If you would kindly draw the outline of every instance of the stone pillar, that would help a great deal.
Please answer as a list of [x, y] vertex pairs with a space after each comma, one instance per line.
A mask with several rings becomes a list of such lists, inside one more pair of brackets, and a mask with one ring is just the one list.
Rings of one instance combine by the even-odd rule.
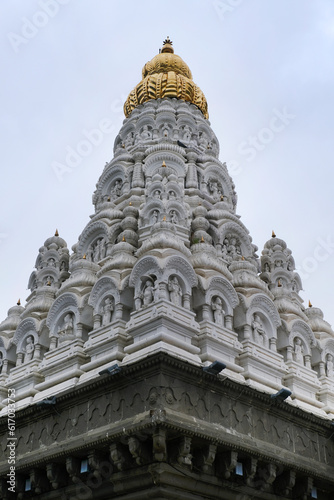
[[188, 163], [188, 167], [186, 179], [186, 188], [198, 188], [198, 178], [197, 174], [196, 165], [195, 163], [197, 158], [197, 154], [193, 152], [191, 152], [187, 154]]
[[250, 325], [244, 325], [244, 339], [247, 340], [251, 339], [252, 335], [252, 330]]
[[135, 163], [134, 167], [132, 183], [132, 187], [143, 187], [145, 186], [145, 182], [142, 167], [142, 161], [144, 157], [144, 153], [135, 153], [134, 155]]
[[188, 310], [190, 310], [190, 294], [186, 293], [183, 296], [183, 307]]
[[309, 355], [305, 355], [304, 358], [305, 365], [306, 367], [311, 369], [311, 356]]
[[36, 343], [35, 346], [33, 358], [36, 359], [40, 359], [41, 349], [41, 345], [38, 343]]
[[210, 310], [210, 306], [208, 304], [204, 304], [202, 310], [202, 314], [203, 320], [209, 320], [211, 319]]
[[233, 316], [229, 315], [226, 315], [225, 318], [225, 327], [228, 329], [233, 330]]
[[17, 361], [16, 366], [19, 366], [23, 364], [23, 359], [24, 355], [23, 352], [19, 352], [17, 355]]
[[94, 314], [93, 319], [93, 328], [94, 330], [100, 327], [101, 325], [101, 315], [99, 314]]
[[50, 350], [52, 350], [56, 348], [57, 346], [57, 337], [55, 336], [51, 336], [50, 339]]
[[275, 337], [271, 337], [269, 340], [269, 346], [270, 350], [274, 351], [278, 350], [276, 348], [276, 343], [277, 339]]
[[326, 376], [325, 364], [322, 360], [319, 364], [319, 376], [321, 377]]
[[82, 338], [83, 325], [81, 323], [77, 323], [76, 330], [76, 332], [75, 337], [78, 338]]
[[287, 361], [292, 361], [293, 359], [293, 348], [292, 346], [288, 346], [287, 349]]
[[123, 305], [121, 303], [117, 303], [115, 306], [115, 319], [122, 319], [123, 313]]
[[142, 304], [142, 302], [140, 298], [141, 297], [136, 297], [135, 300], [135, 310], [137, 311], [141, 308]]

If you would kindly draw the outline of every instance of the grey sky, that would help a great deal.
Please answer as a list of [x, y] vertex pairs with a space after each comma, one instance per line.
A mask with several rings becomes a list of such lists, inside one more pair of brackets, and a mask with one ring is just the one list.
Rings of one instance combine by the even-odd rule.
[[[2, 262], [0, 292], [0, 320], [4, 319], [8, 310], [20, 297], [23, 305], [28, 294], [27, 285], [40, 247], [56, 228], [71, 248], [93, 212], [91, 197], [106, 161], [112, 158], [113, 142], [123, 120], [122, 107], [127, 95], [140, 80], [142, 66], [155, 55], [167, 34], [173, 41], [175, 50], [190, 67], [195, 81], [206, 95], [212, 127], [220, 142], [220, 159], [227, 162], [238, 193], [238, 213], [261, 251], [273, 228], [291, 249], [302, 278], [304, 299], [323, 310], [327, 321], [334, 324], [332, 285], [334, 274], [333, 178], [334, 28], [334, 3], [330, 0], [307, 2], [303, 0], [182, 0], [165, 2], [96, 0], [11, 0], [0, 4], [0, 46], [2, 66], [1, 91], [1, 142], [0, 253]], [[110, 121], [100, 143], [70, 165], [66, 161], [67, 152], [80, 149], [80, 143], [106, 119]], [[66, 172], [55, 171], [55, 161], [69, 168]]]

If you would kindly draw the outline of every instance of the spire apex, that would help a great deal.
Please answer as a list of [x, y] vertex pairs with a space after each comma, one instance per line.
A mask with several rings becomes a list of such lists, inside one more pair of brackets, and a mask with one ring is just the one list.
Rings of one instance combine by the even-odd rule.
[[173, 42], [169, 39], [169, 36], [167, 36], [167, 37], [163, 42], [163, 46], [161, 50], [162, 53], [174, 53], [174, 50], [172, 46]]

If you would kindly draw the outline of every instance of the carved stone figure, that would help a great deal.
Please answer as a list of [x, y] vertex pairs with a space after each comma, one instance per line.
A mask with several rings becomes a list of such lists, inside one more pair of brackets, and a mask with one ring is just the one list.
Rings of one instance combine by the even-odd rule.
[[47, 266], [56, 267], [56, 262], [54, 258], [49, 258], [47, 264]]
[[175, 210], [171, 210], [170, 215], [170, 221], [175, 224], [178, 224], [178, 218]]
[[59, 327], [58, 331], [59, 337], [63, 340], [70, 338], [73, 336], [74, 328], [73, 316], [71, 313], [67, 313], [64, 318], [63, 325], [63, 327]]
[[191, 130], [189, 126], [187, 125], [185, 125], [184, 128], [184, 130], [182, 138], [185, 143], [190, 142], [191, 138]]
[[110, 323], [111, 321], [112, 313], [114, 308], [113, 306], [113, 302], [112, 298], [108, 297], [107, 296], [104, 302], [104, 305], [102, 309], [103, 313], [102, 320], [102, 325], [104, 326]]
[[242, 254], [240, 243], [236, 237], [232, 235], [226, 235], [223, 241], [222, 250], [222, 254], [225, 259], [230, 262], [234, 259], [236, 258], [240, 258]]
[[154, 193], [154, 198], [159, 199], [160, 199], [160, 191], [159, 190], [155, 190]]
[[190, 452], [191, 448], [191, 437], [184, 437], [181, 442], [179, 446], [178, 453], [179, 451], [177, 460], [180, 465], [187, 465], [191, 466], [192, 464], [192, 456]]
[[146, 306], [152, 303], [154, 299], [154, 288], [152, 282], [148, 280], [145, 284], [144, 289], [142, 295], [143, 301], [143, 305]]
[[92, 260], [95, 262], [97, 262], [101, 260], [105, 257], [106, 250], [106, 246], [104, 238], [100, 238], [88, 249], [87, 254], [88, 260]]
[[158, 220], [158, 214], [159, 214], [157, 210], [154, 210], [152, 215], [151, 218], [151, 224], [155, 224]]
[[211, 307], [213, 311], [214, 321], [216, 324], [222, 326], [224, 323], [224, 319], [225, 311], [223, 310], [223, 306], [222, 301], [220, 297], [216, 297], [216, 298], [212, 300]]
[[26, 340], [24, 362], [28, 362], [29, 361], [33, 358], [34, 350], [35, 350], [34, 339], [32, 336], [28, 336]]
[[255, 342], [256, 342], [260, 345], [266, 346], [267, 344], [267, 337], [261, 321], [260, 316], [256, 313], [254, 313], [252, 324], [253, 334]]
[[144, 125], [143, 129], [141, 133], [141, 138], [145, 140], [148, 139], [150, 139], [152, 137], [152, 133], [150, 131], [148, 127], [148, 125]]
[[270, 272], [270, 267], [268, 263], [269, 262], [265, 262], [264, 267], [264, 272]]
[[294, 342], [294, 359], [296, 362], [304, 365], [304, 355], [303, 357], [304, 349], [301, 339], [297, 337]]
[[176, 199], [176, 195], [174, 191], [172, 190], [170, 191], [169, 192], [169, 199], [171, 200]]
[[169, 127], [167, 123], [164, 123], [162, 130], [162, 136], [165, 137], [169, 137], [169, 131], [170, 133]]
[[327, 354], [326, 363], [326, 373], [328, 378], [334, 378], [334, 368], [333, 357], [331, 354]]
[[135, 133], [131, 132], [126, 136], [124, 143], [125, 147], [129, 147], [133, 145], [134, 143], [134, 134]]
[[220, 200], [222, 193], [217, 181], [213, 180], [209, 181], [209, 186], [208, 184], [210, 194], [212, 195], [213, 199], [217, 201]]
[[117, 179], [112, 189], [112, 194], [116, 197], [117, 197], [121, 196], [122, 192], [123, 185], [122, 180], [118, 179]]
[[182, 290], [178, 280], [176, 276], [173, 277], [173, 278], [169, 280], [168, 285], [168, 289], [170, 293], [170, 300], [173, 304], [178, 306], [182, 306]]

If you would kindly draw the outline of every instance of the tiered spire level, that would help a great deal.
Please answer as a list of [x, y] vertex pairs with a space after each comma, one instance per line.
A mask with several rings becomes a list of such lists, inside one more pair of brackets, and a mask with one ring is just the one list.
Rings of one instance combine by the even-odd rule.
[[114, 363], [126, 365], [160, 350], [198, 365], [207, 365], [218, 359], [227, 365], [226, 376], [268, 392], [274, 392], [285, 386], [292, 391], [291, 403], [324, 416], [334, 414], [334, 333], [317, 307], [305, 309], [299, 294], [302, 287], [291, 252], [283, 241], [273, 233], [259, 258], [248, 231], [236, 213], [237, 195], [226, 165], [219, 160], [219, 143], [209, 124], [205, 97], [194, 83], [189, 68], [174, 52], [170, 41], [166, 40], [162, 51], [144, 66], [143, 79], [129, 96], [125, 105], [126, 118], [114, 144], [114, 157], [104, 168], [93, 196], [95, 211], [69, 256], [65, 241], [58, 234], [48, 239], [41, 248], [29, 283], [30, 293], [25, 307], [18, 305], [9, 310], [8, 317], [0, 326], [1, 380], [3, 401], [9, 387], [15, 387], [19, 405], [24, 406], [96, 377], [100, 371]]

